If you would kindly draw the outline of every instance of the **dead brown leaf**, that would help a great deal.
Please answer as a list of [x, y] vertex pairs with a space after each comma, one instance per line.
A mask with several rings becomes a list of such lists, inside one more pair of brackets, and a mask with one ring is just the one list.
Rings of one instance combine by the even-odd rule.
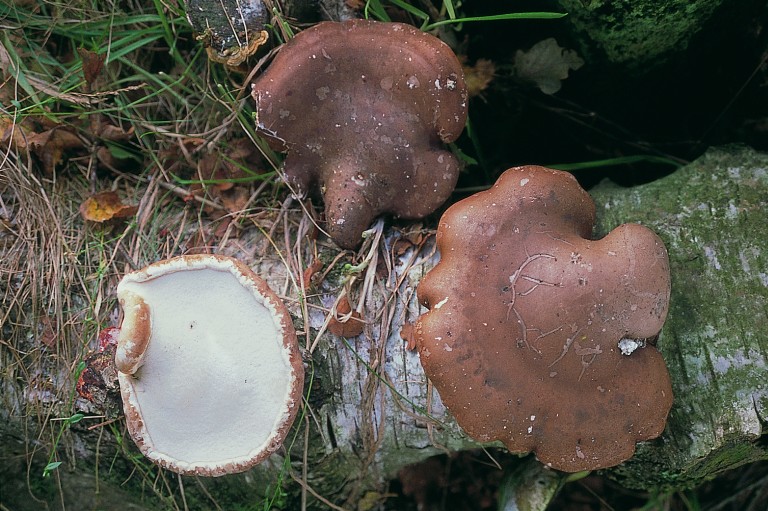
[[493, 79], [495, 74], [495, 66], [492, 61], [485, 59], [478, 59], [473, 66], [463, 65], [465, 80], [469, 97], [475, 97], [484, 91]]
[[43, 344], [49, 348], [53, 348], [56, 346], [58, 337], [56, 333], [53, 328], [53, 322], [49, 316], [43, 316], [40, 320], [42, 331], [40, 332], [39, 341]]
[[103, 191], [95, 194], [84, 201], [80, 206], [80, 213], [85, 220], [99, 223], [111, 220], [130, 217], [136, 214], [138, 207], [123, 204], [117, 193], [113, 191]]
[[246, 138], [240, 138], [230, 142], [224, 151], [217, 151], [206, 154], [199, 160], [197, 168], [199, 177], [204, 180], [215, 181], [211, 186], [221, 191], [229, 190], [236, 184], [236, 180], [240, 180], [251, 176], [255, 173], [261, 173], [265, 165], [259, 152], [250, 140]]
[[12, 117], [8, 116], [0, 115], [0, 143], [3, 147], [7, 147], [10, 145], [11, 150], [22, 151], [27, 148], [27, 144], [26, 140], [28, 131], [23, 124], [16, 123]]
[[229, 213], [241, 213], [246, 209], [250, 196], [247, 188], [240, 186], [235, 186], [220, 193], [222, 204]]
[[135, 161], [131, 159], [119, 158], [115, 156], [109, 148], [101, 146], [96, 151], [96, 156], [101, 166], [114, 171], [123, 171], [128, 170], [131, 166], [135, 164]]
[[395, 241], [392, 250], [392, 254], [396, 257], [400, 257], [412, 248], [420, 247], [424, 242], [426, 238], [425, 234], [421, 229], [421, 224], [413, 225], [413, 229], [406, 233], [402, 233], [402, 236]]
[[222, 239], [226, 234], [232, 222], [232, 217], [228, 215], [222, 217], [213, 232], [213, 236], [217, 239]]
[[324, 265], [322, 261], [316, 258], [303, 272], [303, 285], [305, 293], [309, 289], [312, 284], [318, 284], [312, 281], [316, 274], [321, 271]]
[[76, 49], [82, 60], [82, 67], [87, 86], [88, 91], [95, 90], [93, 86], [103, 69], [106, 55], [100, 55], [94, 52], [81, 47]]
[[52, 175], [59, 164], [63, 162], [65, 157], [72, 151], [84, 149], [85, 145], [83, 141], [74, 133], [64, 128], [57, 127], [38, 133], [33, 133], [28, 135], [27, 141], [30, 148], [40, 161], [44, 174], [48, 176]]
[[345, 3], [348, 7], [354, 10], [358, 11], [363, 9], [366, 3], [365, 0], [346, 0]]
[[197, 168], [199, 177], [204, 180], [209, 181], [219, 181], [211, 183], [211, 187], [220, 191], [229, 190], [234, 184], [225, 180], [232, 178], [228, 174], [228, 169], [222, 164], [221, 155], [218, 153], [207, 153], [199, 160]]
[[349, 301], [345, 295], [339, 302], [336, 308], [336, 314], [331, 320], [328, 326], [328, 330], [335, 335], [347, 338], [354, 337], [362, 333], [365, 325], [359, 312], [354, 311], [346, 321], [340, 321], [352, 311]]
[[100, 129], [98, 133], [94, 133], [95, 136], [103, 140], [115, 142], [126, 142], [134, 138], [134, 127], [132, 126], [127, 130], [124, 129], [109, 122], [101, 122], [99, 127]]

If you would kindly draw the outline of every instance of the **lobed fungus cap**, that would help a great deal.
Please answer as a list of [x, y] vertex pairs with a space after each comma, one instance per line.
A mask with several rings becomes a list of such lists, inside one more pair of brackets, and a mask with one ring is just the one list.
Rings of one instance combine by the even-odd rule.
[[460, 63], [449, 47], [435, 37], [406, 24], [377, 22], [366, 20], [351, 20], [343, 22], [323, 22], [299, 33], [283, 47], [264, 73], [252, 84], [252, 95], [256, 102], [259, 133], [266, 136], [275, 150], [287, 152], [284, 167], [285, 178], [303, 194], [316, 186], [322, 191], [328, 233], [342, 248], [354, 248], [376, 216], [386, 212], [404, 218], [420, 218], [432, 212], [447, 199], [455, 186], [460, 168], [458, 160], [442, 146], [457, 139], [464, 127], [467, 113], [467, 94]]
[[501, 440], [512, 452], [534, 452], [542, 463], [569, 472], [613, 466], [633, 456], [636, 442], [655, 438], [663, 431], [673, 397], [669, 376], [662, 356], [652, 344], [665, 322], [670, 294], [669, 260], [663, 243], [651, 230], [636, 224], [621, 225], [601, 240], [590, 240], [596, 210], [590, 197], [570, 174], [531, 165], [507, 170], [491, 189], [472, 196], [450, 207], [440, 221], [437, 238], [442, 261], [419, 283], [418, 297], [429, 310], [415, 324], [414, 337], [422, 365], [457, 421], [474, 438], [481, 441]]
[[161, 261], [124, 276], [116, 291], [125, 315], [119, 335], [116, 362], [124, 409], [129, 433], [143, 454], [158, 465], [182, 474], [214, 476], [243, 471], [262, 461], [279, 448], [292, 424], [299, 407], [303, 388], [303, 366], [290, 316], [284, 305], [268, 286], [245, 265], [231, 258], [212, 255], [191, 255]]

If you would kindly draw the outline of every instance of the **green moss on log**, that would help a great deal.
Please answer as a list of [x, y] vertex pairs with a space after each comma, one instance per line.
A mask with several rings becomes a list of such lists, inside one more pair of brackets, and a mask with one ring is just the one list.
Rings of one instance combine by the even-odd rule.
[[[594, 0], [587, 2], [580, 0], [560, 0], [560, 4], [569, 12], [569, 19], [576, 30], [584, 34], [606, 57], [609, 62], [635, 67], [646, 66], [658, 63], [665, 56], [674, 51], [684, 50], [693, 36], [697, 33], [723, 0], [642, 0], [620, 0], [616, 1]], [[582, 51], [589, 53], [589, 47], [583, 47]]]
[[768, 446], [760, 440], [768, 419], [768, 222], [768, 156], [743, 148], [730, 148], [710, 151], [694, 163], [661, 180], [619, 194], [616, 185], [603, 184], [592, 192], [599, 211], [597, 231], [601, 235], [623, 222], [639, 222], [655, 230], [665, 242], [669, 251], [672, 276], [672, 292], [669, 316], [658, 343], [672, 375], [675, 400], [666, 431], [660, 439], [640, 446], [634, 458], [612, 472], [627, 486], [646, 489], [661, 488], [679, 489], [694, 486], [724, 471], [752, 461], [768, 459]]

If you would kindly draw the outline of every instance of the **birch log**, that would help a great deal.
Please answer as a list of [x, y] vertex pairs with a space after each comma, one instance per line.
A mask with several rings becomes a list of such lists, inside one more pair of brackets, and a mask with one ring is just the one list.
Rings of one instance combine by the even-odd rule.
[[768, 443], [764, 434], [768, 419], [768, 156], [742, 148], [731, 147], [709, 151], [697, 161], [666, 178], [631, 190], [624, 190], [614, 186], [602, 186], [593, 192], [599, 215], [598, 233], [604, 233], [619, 223], [629, 221], [642, 223], [658, 232], [666, 244], [670, 255], [672, 286], [669, 316], [659, 342], [673, 380], [675, 400], [666, 431], [659, 441], [642, 445], [634, 458], [611, 472], [628, 486], [639, 488], [682, 488], [694, 486], [724, 471], [752, 461], [768, 459]]
[[[179, 478], [144, 461], [126, 435], [121, 421], [89, 430], [86, 419], [64, 428], [52, 419], [66, 415], [66, 398], [59, 398], [59, 409], [38, 422], [30, 419], [48, 395], [67, 396], [72, 383], [65, 372], [78, 364], [72, 354], [57, 354], [57, 362], [28, 368], [23, 353], [26, 347], [0, 343], [3, 364], [0, 433], [0, 484], [23, 493], [2, 497], [15, 509], [38, 509], [24, 506], [29, 494], [56, 507], [104, 504], [116, 495], [136, 509], [183, 508], [182, 498], [205, 508], [228, 503], [256, 503], [267, 497], [292, 509], [302, 501], [321, 509], [329, 502], [350, 509], [382, 499], [388, 481], [404, 466], [440, 453], [479, 446], [462, 433], [427, 382], [416, 355], [401, 338], [401, 330], [422, 312], [414, 297], [418, 281], [439, 259], [430, 236], [423, 238], [377, 224], [359, 254], [341, 253], [331, 245], [310, 241], [311, 224], [300, 208], [283, 210], [265, 230], [251, 228], [220, 245], [219, 251], [247, 262], [288, 302], [303, 344], [307, 371], [304, 413], [295, 425], [285, 452], [245, 474], [212, 479]], [[768, 410], [768, 155], [740, 148], [714, 149], [692, 164], [658, 181], [628, 190], [605, 182], [592, 191], [598, 210], [598, 236], [624, 222], [639, 222], [655, 230], [668, 245], [673, 285], [670, 316], [658, 342], [674, 381], [675, 403], [662, 438], [640, 445], [634, 458], [607, 473], [629, 487], [645, 489], [685, 489], [745, 463], [768, 459], [768, 443], [764, 434]], [[347, 340], [326, 333], [328, 316], [344, 293], [366, 322], [363, 334]], [[14, 304], [4, 306], [3, 340], [12, 337]], [[42, 469], [50, 459], [64, 461], [48, 478], [41, 478]], [[323, 261], [328, 274], [305, 272], [315, 258]], [[75, 405], [85, 413], [97, 413], [80, 400]], [[52, 388], [46, 395], [39, 385], [44, 378]], [[103, 297], [112, 306], [115, 297]]]

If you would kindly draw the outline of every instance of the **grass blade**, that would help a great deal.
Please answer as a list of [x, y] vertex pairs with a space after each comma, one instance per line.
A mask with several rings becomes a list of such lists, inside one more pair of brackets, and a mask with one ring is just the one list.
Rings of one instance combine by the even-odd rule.
[[454, 24], [469, 22], [482, 22], [508, 20], [537, 19], [558, 19], [567, 16], [567, 13], [545, 12], [528, 12], [526, 13], [510, 13], [495, 15], [470, 17], [466, 17], [453, 19], [447, 19], [435, 22], [425, 26], [423, 30], [428, 31], [443, 25]]

